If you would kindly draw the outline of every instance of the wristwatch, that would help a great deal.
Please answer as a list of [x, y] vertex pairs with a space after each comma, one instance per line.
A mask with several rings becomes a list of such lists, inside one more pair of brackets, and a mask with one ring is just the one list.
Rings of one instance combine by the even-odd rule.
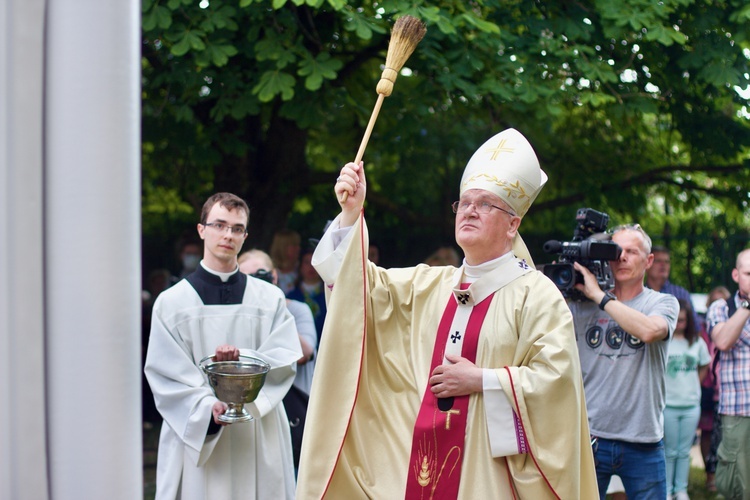
[[599, 308], [604, 311], [605, 306], [609, 301], [613, 300], [617, 300], [617, 297], [610, 291], [606, 291], [604, 296], [599, 304]]
[[750, 301], [746, 300], [748, 299], [742, 299], [739, 306], [745, 309], [749, 309], [750, 311]]

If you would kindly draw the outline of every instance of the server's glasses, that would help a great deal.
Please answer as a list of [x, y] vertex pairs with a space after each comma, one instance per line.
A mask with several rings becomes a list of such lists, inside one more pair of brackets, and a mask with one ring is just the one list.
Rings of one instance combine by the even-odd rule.
[[247, 229], [241, 225], [231, 226], [225, 223], [221, 222], [212, 222], [210, 223], [203, 223], [204, 226], [210, 228], [215, 231], [219, 233], [225, 233], [226, 229], [230, 229], [232, 236], [239, 236], [243, 235], [247, 233]]

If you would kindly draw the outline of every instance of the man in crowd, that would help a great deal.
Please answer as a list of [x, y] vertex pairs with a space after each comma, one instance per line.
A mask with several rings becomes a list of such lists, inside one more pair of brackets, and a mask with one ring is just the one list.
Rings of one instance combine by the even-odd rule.
[[323, 330], [327, 308], [323, 281], [311, 263], [314, 248], [309, 248], [300, 256], [299, 276], [296, 285], [291, 291], [286, 294], [287, 298], [306, 303], [312, 312], [314, 318], [317, 335], [316, 345], [320, 342], [320, 338]]
[[[234, 194], [216, 193], [204, 203], [197, 231], [204, 244], [203, 258], [194, 272], [159, 295], [155, 303], [145, 370], [158, 409], [164, 420], [158, 445], [156, 499], [206, 499], [252, 498], [273, 500], [294, 498], [295, 486], [289, 425], [281, 401], [294, 381], [296, 364], [302, 353], [293, 318], [287, 309], [284, 295], [278, 287], [239, 272], [237, 256], [246, 238], [249, 210], [245, 202]], [[256, 401], [244, 405], [254, 420], [228, 424], [219, 418], [227, 411], [227, 404], [217, 399], [199, 365], [210, 354], [215, 361], [237, 360], [241, 355], [259, 358], [271, 365]]]
[[580, 370], [570, 312], [555, 285], [535, 268], [517, 231], [521, 221], [547, 179], [529, 142], [517, 131], [510, 128], [491, 138], [473, 155], [466, 168], [460, 186], [460, 200], [454, 203], [456, 241], [466, 255], [463, 265], [384, 270], [367, 259], [368, 235], [362, 210], [367, 188], [363, 163], [344, 165], [335, 186], [342, 210], [317, 247], [313, 262], [331, 292], [325, 330], [312, 390], [298, 484], [298, 498], [549, 498], [593, 498], [597, 493]]
[[202, 246], [200, 240], [197, 240], [193, 237], [186, 237], [180, 241], [179, 255], [178, 255], [181, 266], [180, 274], [172, 281], [176, 282], [184, 278], [196, 270], [201, 259], [202, 251]]
[[[289, 422], [291, 434], [295, 471], [298, 469], [302, 438], [304, 433], [305, 418], [314, 369], [314, 356], [318, 343], [318, 337], [311, 308], [304, 302], [286, 298], [287, 308], [294, 318], [296, 328], [298, 333], [303, 355], [297, 361], [297, 372], [292, 386], [283, 400], [284, 406]], [[238, 260], [240, 272], [258, 279], [263, 279], [277, 286], [277, 273], [270, 255], [260, 249], [252, 249], [239, 255]]]
[[738, 254], [735, 267], [732, 272], [732, 278], [738, 285], [738, 290], [734, 296], [726, 300], [720, 298], [711, 304], [707, 313], [707, 322], [710, 336], [720, 353], [718, 378], [720, 384], [718, 413], [721, 419], [722, 437], [718, 450], [718, 462], [716, 472], [716, 485], [718, 492], [728, 499], [750, 499], [750, 424], [750, 249], [745, 249]]
[[[685, 300], [693, 306], [692, 299], [689, 291], [686, 289], [669, 281], [671, 269], [671, 254], [669, 249], [663, 246], [658, 245], [654, 245], [652, 249], [652, 253], [654, 257], [652, 266], [647, 270], [646, 277], [646, 286], [658, 292], [671, 294], [679, 300]], [[702, 323], [701, 319], [694, 307], [692, 307], [695, 324], [699, 327]]]
[[644, 276], [654, 260], [649, 237], [638, 224], [616, 227], [611, 239], [622, 248], [620, 260], [610, 262], [614, 283], [614, 290], [601, 290], [595, 276], [586, 268], [578, 263], [574, 264], [576, 270], [584, 276], [584, 284], [575, 285], [590, 300], [568, 302], [573, 315], [582, 370], [589, 421], [592, 436], [600, 498], [604, 500], [611, 475], [618, 475], [622, 480], [628, 498], [651, 499], [666, 499], [666, 466], [663, 439], [663, 412], [665, 405], [665, 376], [668, 342], [675, 328], [679, 309], [677, 298], [644, 287]]

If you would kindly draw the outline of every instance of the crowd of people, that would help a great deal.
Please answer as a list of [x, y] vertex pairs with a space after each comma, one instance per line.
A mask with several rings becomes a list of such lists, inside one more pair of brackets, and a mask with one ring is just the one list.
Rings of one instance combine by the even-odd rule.
[[[543, 273], [537, 270], [519, 232], [523, 219], [547, 180], [531, 145], [521, 133], [511, 128], [488, 139], [470, 159], [461, 178], [459, 199], [451, 206], [456, 215], [455, 246], [442, 245], [415, 267], [387, 269], [379, 264], [379, 246], [370, 241], [363, 209], [368, 187], [363, 163], [343, 165], [333, 189], [342, 210], [315, 245], [303, 246], [299, 232], [278, 230], [267, 253], [257, 248], [241, 252], [248, 233], [249, 206], [232, 193], [216, 193], [205, 202], [196, 229], [198, 237], [179, 250], [183, 268], [175, 279], [163, 270], [151, 272], [144, 295], [144, 419], [162, 418], [158, 451], [156, 499], [246, 498], [604, 498], [608, 493], [634, 499], [686, 499], [691, 450], [699, 430], [707, 487], [729, 498], [750, 498], [750, 340], [750, 249], [739, 253], [732, 276], [739, 289], [733, 295], [723, 286], [711, 292], [705, 319], [695, 311], [688, 291], [670, 282], [670, 251], [655, 245], [639, 224], [618, 225], [607, 236], [622, 249], [620, 259], [610, 262], [614, 286], [604, 291], [590, 269], [576, 262], [578, 299], [567, 299]], [[238, 360], [244, 355], [262, 359], [270, 368], [258, 398], [245, 405], [253, 419], [234, 424], [221, 419], [228, 405], [215, 396], [199, 365], [203, 359]]]

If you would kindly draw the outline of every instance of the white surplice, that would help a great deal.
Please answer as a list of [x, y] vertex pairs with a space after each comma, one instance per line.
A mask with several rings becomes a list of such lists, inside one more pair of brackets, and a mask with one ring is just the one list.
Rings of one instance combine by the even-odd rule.
[[[281, 401], [294, 380], [296, 363], [302, 352], [293, 319], [287, 308], [281, 289], [260, 280], [249, 278], [240, 302], [233, 304], [205, 305], [200, 296], [186, 279], [161, 294], [155, 303], [145, 371], [159, 411], [164, 418], [159, 442], [157, 468], [157, 499], [203, 500], [208, 499], [289, 499], [294, 497], [295, 484], [289, 424]], [[261, 358], [271, 366], [263, 387], [255, 402], [244, 405], [255, 420], [223, 426], [218, 433], [207, 436], [213, 404], [217, 401], [199, 365], [201, 359], [213, 353], [222, 343], [240, 347], [241, 354]]]

